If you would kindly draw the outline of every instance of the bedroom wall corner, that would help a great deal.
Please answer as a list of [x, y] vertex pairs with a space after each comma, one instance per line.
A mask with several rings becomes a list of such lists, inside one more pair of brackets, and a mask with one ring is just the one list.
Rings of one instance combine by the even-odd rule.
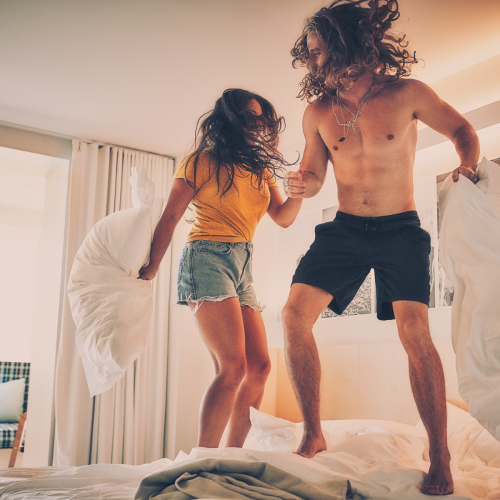
[[0, 122], [0, 146], [27, 152], [35, 153], [62, 159], [71, 160], [72, 152], [72, 141], [68, 138], [56, 137], [47, 133], [42, 133], [28, 128], [13, 124], [9, 124]]

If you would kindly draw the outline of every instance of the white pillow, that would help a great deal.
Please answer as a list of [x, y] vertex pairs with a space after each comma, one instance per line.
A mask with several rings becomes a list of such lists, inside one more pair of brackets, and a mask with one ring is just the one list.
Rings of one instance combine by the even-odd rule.
[[[349, 437], [372, 433], [386, 433], [420, 439], [426, 448], [428, 444], [427, 431], [404, 424], [392, 421], [368, 419], [353, 419], [351, 420], [329, 420], [321, 422], [322, 430], [327, 443], [327, 448], [333, 447]], [[254, 435], [252, 446], [257, 443], [262, 451], [295, 451], [299, 446], [303, 431], [303, 423], [293, 423], [261, 412], [252, 407], [250, 411], [250, 418]]]
[[5, 382], [0, 384], [0, 423], [15, 422], [17, 423], [23, 413], [23, 409], [25, 386], [25, 378]]
[[476, 185], [483, 193], [493, 195], [500, 194], [500, 169], [499, 167], [500, 163], [498, 160], [494, 161], [490, 161], [484, 156], [482, 160], [478, 165], [477, 172], [479, 179]]
[[148, 259], [153, 232], [159, 217], [162, 199], [154, 200], [154, 185], [147, 177], [144, 169], [132, 168], [131, 180], [133, 208], [114, 213], [99, 221], [88, 234], [75, 257], [70, 276], [67, 290], [72, 313], [77, 328], [76, 341], [83, 363], [91, 397], [107, 390], [119, 379], [144, 350], [150, 327], [152, 312], [152, 282], [138, 279], [138, 272]]

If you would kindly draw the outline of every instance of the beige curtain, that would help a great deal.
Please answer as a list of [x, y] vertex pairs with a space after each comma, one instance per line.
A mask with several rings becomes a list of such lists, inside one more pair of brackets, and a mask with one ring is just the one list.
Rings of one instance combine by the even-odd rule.
[[[145, 351], [114, 387], [103, 394], [90, 398], [82, 365], [75, 342], [75, 328], [66, 296], [63, 309], [61, 335], [56, 369], [55, 426], [53, 465], [85, 465], [90, 463], [143, 464], [163, 457], [165, 440], [168, 337], [168, 317], [171, 259], [170, 250], [165, 256], [154, 283], [154, 306], [152, 327]], [[96, 222], [108, 214], [131, 207], [131, 193], [129, 180], [132, 167], [143, 167], [155, 185], [155, 198], [167, 198], [173, 174], [173, 160], [167, 157], [111, 146], [103, 146], [74, 141], [73, 148], [68, 255], [66, 275], [67, 280], [75, 254], [88, 232]]]

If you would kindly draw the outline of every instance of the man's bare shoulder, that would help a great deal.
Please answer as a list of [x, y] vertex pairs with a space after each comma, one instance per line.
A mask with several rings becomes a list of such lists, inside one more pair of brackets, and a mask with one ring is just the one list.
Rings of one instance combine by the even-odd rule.
[[308, 104], [305, 110], [303, 119], [304, 123], [313, 122], [317, 122], [326, 112], [330, 110], [332, 97], [328, 96], [322, 96], [321, 98], [317, 98], [312, 102]]
[[411, 97], [416, 97], [426, 95], [430, 92], [432, 92], [429, 86], [419, 80], [415, 79], [408, 79], [401, 79], [397, 82], [388, 84], [387, 83], [386, 88], [389, 93], [399, 93], [406, 96]]

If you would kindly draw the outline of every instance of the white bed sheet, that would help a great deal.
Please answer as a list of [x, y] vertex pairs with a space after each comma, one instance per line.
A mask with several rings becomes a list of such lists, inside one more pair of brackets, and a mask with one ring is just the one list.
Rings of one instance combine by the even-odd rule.
[[[427, 443], [424, 430], [393, 422], [379, 421], [332, 421], [323, 423], [329, 449], [312, 459], [306, 459], [293, 453], [302, 426], [254, 411], [252, 416], [254, 423], [254, 436], [247, 440], [246, 449], [222, 448], [216, 449], [194, 448], [189, 455], [181, 452], [174, 461], [164, 459], [142, 466], [110, 465], [94, 465], [83, 467], [0, 470], [0, 500], [11, 500], [48, 498], [60, 500], [75, 499], [82, 500], [95, 499], [131, 500], [142, 478], [166, 467], [205, 458], [216, 458], [266, 462], [313, 484], [340, 476], [350, 480], [356, 499], [416, 500], [430, 497], [420, 493], [419, 488], [429, 464], [425, 459]], [[500, 500], [500, 444], [466, 412], [449, 405], [449, 440], [456, 493], [445, 498], [452, 500]]]

